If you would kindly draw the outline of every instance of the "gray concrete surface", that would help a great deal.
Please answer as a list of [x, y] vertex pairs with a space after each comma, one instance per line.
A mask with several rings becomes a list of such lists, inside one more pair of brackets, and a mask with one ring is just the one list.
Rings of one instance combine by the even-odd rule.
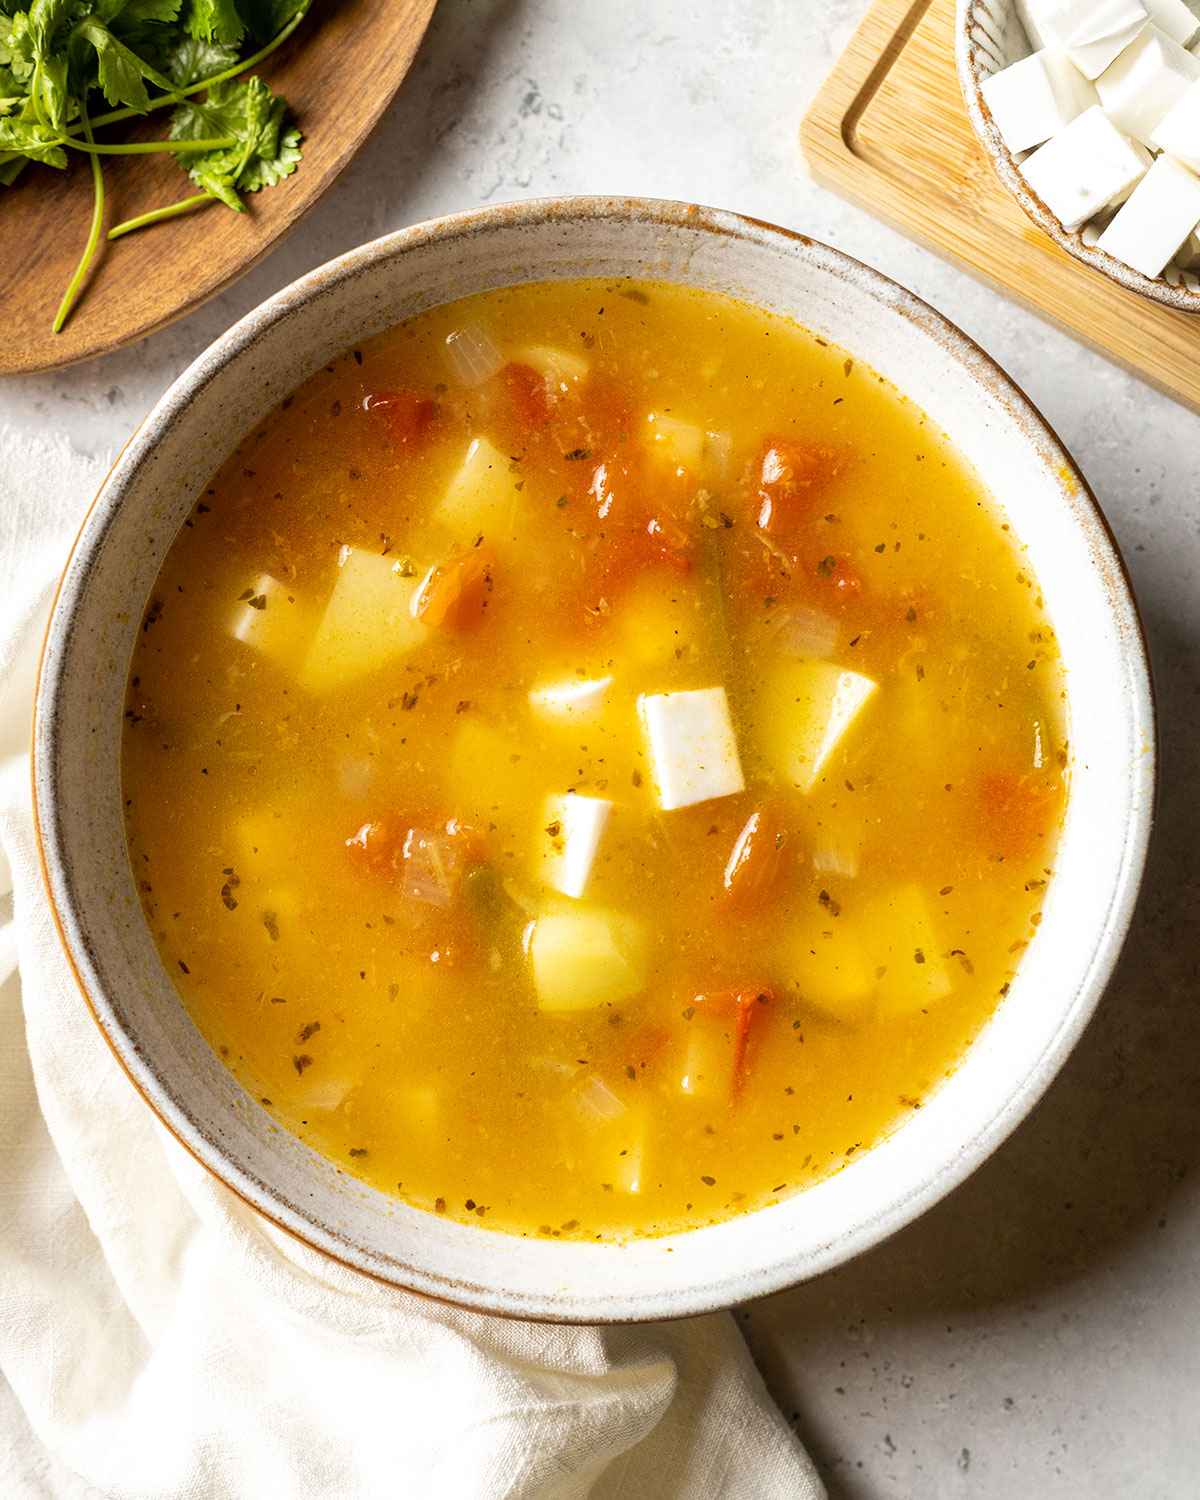
[[1129, 561], [1153, 642], [1161, 713], [1163, 798], [1148, 880], [1122, 968], [1094, 1024], [1044, 1103], [988, 1165], [922, 1221], [845, 1269], [748, 1309], [743, 1324], [773, 1391], [822, 1465], [835, 1500], [1005, 1500], [1018, 1495], [1044, 1500], [1179, 1500], [1200, 1494], [1200, 901], [1197, 878], [1200, 699], [1200, 419], [805, 180], [796, 145], [796, 123], [862, 11], [861, 0], [443, 0], [411, 76], [377, 133], [323, 202], [281, 248], [221, 299], [139, 347], [61, 375], [0, 383], [0, 411], [14, 420], [64, 429], [81, 450], [103, 450], [122, 440], [170, 380], [217, 332], [295, 275], [370, 237], [422, 218], [480, 203], [559, 192], [610, 191], [699, 199], [799, 227], [868, 260], [924, 295], [985, 345], [1045, 410], [1098, 492]]

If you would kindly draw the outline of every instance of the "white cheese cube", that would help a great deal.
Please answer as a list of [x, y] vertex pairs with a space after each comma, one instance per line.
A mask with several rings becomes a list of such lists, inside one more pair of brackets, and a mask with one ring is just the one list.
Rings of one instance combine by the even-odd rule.
[[410, 604], [418, 579], [402, 576], [400, 563], [393, 558], [348, 547], [343, 550], [338, 578], [299, 675], [303, 686], [312, 693], [327, 692], [358, 679], [415, 650], [427, 637], [427, 627], [412, 618]]
[[1031, 50], [1036, 50], [1053, 44], [1048, 22], [1048, 17], [1056, 7], [1057, 0], [1016, 0], [1016, 7], [1020, 21], [1030, 42]]
[[590, 369], [589, 361], [580, 354], [553, 346], [534, 345], [515, 350], [513, 357], [515, 362], [527, 365], [542, 374], [560, 394], [568, 391], [572, 385], [586, 379]]
[[660, 807], [667, 811], [742, 792], [745, 785], [724, 687], [644, 695], [638, 701]]
[[1152, 146], [1173, 156], [1195, 171], [1200, 171], [1200, 81], [1191, 84], [1178, 98], [1153, 131], [1151, 139]]
[[1045, 25], [1050, 38], [1070, 55], [1072, 62], [1089, 79], [1096, 79], [1125, 48], [1129, 46], [1148, 23], [1148, 12], [1141, 0], [1058, 0], [1058, 4], [1047, 12]]
[[543, 805], [535, 844], [534, 867], [536, 875], [545, 884], [574, 899], [582, 897], [587, 886], [602, 837], [613, 807], [609, 800], [573, 793], [546, 797]]
[[1019, 167], [1033, 191], [1068, 230], [1073, 230], [1127, 193], [1152, 164], [1149, 152], [1117, 129], [1098, 105], [1083, 112], [1062, 131], [1031, 154]]
[[776, 772], [806, 794], [812, 791], [878, 685], [872, 679], [827, 661], [778, 661], [764, 676], [759, 689], [755, 718], [761, 750]]
[[1143, 0], [1151, 21], [1173, 40], [1185, 48], [1190, 48], [1200, 36], [1200, 17], [1182, 0]]
[[554, 1012], [566, 1012], [625, 1002], [640, 993], [645, 986], [648, 945], [645, 928], [632, 916], [603, 908], [582, 906], [568, 910], [548, 910], [537, 917], [529, 928], [527, 944], [540, 1010]]
[[1157, 127], [1194, 81], [1200, 78], [1200, 61], [1155, 26], [1148, 26], [1097, 80], [1096, 85], [1104, 111], [1116, 127], [1143, 144], [1149, 144]]
[[1156, 161], [1098, 240], [1098, 247], [1150, 278], [1157, 277], [1200, 222], [1200, 177], [1172, 158], [1163, 156]]
[[591, 679], [570, 679], [556, 683], [550, 683], [531, 689], [528, 695], [530, 706], [537, 715], [548, 720], [571, 722], [593, 716], [605, 703], [614, 678], [610, 675]]
[[1200, 269], [1200, 228], [1192, 232], [1177, 254], [1176, 258], [1179, 264], [1186, 269]]
[[293, 668], [304, 647], [304, 620], [291, 587], [266, 573], [260, 575], [235, 604], [229, 620], [229, 634], [288, 671]]
[[1096, 89], [1075, 67], [1065, 53], [1044, 49], [988, 78], [981, 84], [981, 92], [1004, 141], [1011, 151], [1019, 152], [1038, 146], [1057, 133], [1085, 110], [1097, 103]]
[[480, 437], [472, 440], [435, 510], [435, 517], [465, 545], [473, 544], [480, 535], [490, 543], [501, 546], [513, 538], [520, 506], [519, 473], [514, 473], [511, 461], [487, 439]]

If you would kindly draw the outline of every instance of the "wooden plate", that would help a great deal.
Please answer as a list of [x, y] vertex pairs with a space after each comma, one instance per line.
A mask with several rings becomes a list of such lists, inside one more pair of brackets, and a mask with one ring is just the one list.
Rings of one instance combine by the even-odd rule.
[[[14, 187], [0, 190], [0, 234], [5, 252], [0, 260], [0, 374], [25, 373], [59, 367], [107, 353], [143, 337], [191, 311], [248, 271], [326, 190], [368, 134], [404, 79], [437, 0], [319, 0], [296, 34], [261, 66], [263, 79], [287, 99], [304, 136], [304, 158], [296, 174], [274, 188], [247, 198], [248, 212], [240, 216], [218, 205], [103, 245], [84, 294], [62, 333], [51, 334], [51, 323], [87, 237], [92, 201], [91, 175], [81, 154], [65, 173], [31, 165]], [[174, 159], [157, 156], [105, 159], [106, 218], [108, 226], [195, 191]], [[162, 111], [140, 133], [162, 135], [167, 111]]]

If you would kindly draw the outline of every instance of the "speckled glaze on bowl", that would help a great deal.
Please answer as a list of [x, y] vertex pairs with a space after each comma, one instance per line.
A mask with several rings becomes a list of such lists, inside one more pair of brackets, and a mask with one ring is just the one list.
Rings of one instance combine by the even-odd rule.
[[1059, 219], [1032, 190], [996, 126], [981, 92], [981, 84], [996, 72], [1030, 54], [1030, 45], [1018, 16], [1015, 0], [957, 0], [955, 48], [957, 70], [969, 119], [998, 176], [1028, 216], [1065, 251], [1127, 289], [1174, 309], [1200, 314], [1200, 274], [1171, 262], [1161, 278], [1148, 278], [1098, 247], [1099, 230], [1087, 224], [1077, 231], [1067, 230]]
[[[1153, 710], [1143, 640], [1121, 563], [1099, 511], [1070, 459], [1024, 397], [970, 340], [905, 290], [828, 246], [731, 214], [679, 204], [586, 198], [512, 204], [420, 225], [353, 251], [285, 289], [221, 337], [166, 393], [115, 465], [84, 524], [62, 582], [44, 649], [35, 726], [35, 798], [47, 883], [65, 946], [96, 1020], [133, 1082], [183, 1145], [250, 1204], [302, 1239], [361, 1271], [439, 1298], [501, 1314], [567, 1321], [627, 1321], [696, 1313], [768, 1293], [842, 1262], [893, 1232], [951, 1190], [1013, 1129], [1048, 1085], [1092, 1012], [1117, 958], [1140, 880], [1151, 821], [1154, 774]], [[202, 486], [246, 430], [333, 353], [429, 306], [479, 290], [538, 278], [652, 275], [737, 296], [794, 318], [868, 363], [921, 404], [990, 485], [1038, 575], [1066, 662], [1074, 774], [1065, 830], [1041, 925], [1007, 996], [954, 1075], [898, 1131], [828, 1180], [766, 1209], [690, 1233], [613, 1245], [527, 1239], [463, 1225], [406, 1206], [346, 1176], [277, 1126], [209, 1050], [178, 999], [145, 925], [125, 853], [118, 768], [125, 678], [140, 615], [164, 556]]]

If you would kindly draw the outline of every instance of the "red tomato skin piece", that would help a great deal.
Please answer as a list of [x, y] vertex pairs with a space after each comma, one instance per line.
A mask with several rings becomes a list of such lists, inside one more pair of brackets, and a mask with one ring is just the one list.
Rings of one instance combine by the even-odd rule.
[[438, 414], [438, 406], [434, 400], [408, 387], [371, 393], [364, 398], [362, 405], [364, 411], [375, 415], [383, 421], [389, 434], [399, 446], [419, 445], [430, 434]]
[[734, 1043], [734, 1095], [739, 1094], [745, 1078], [748, 1043], [755, 1019], [765, 1007], [775, 1001], [773, 988], [764, 985], [743, 987], [695, 994], [691, 1002], [696, 1008], [715, 1013], [733, 1013], [735, 1024]]
[[832, 446], [782, 438], [772, 438], [765, 442], [753, 469], [755, 525], [766, 534], [781, 540], [791, 540], [816, 518], [821, 493], [843, 468], [843, 455]]
[[501, 370], [501, 377], [519, 421], [525, 429], [541, 429], [548, 424], [554, 412], [555, 400], [544, 375], [530, 366], [519, 362], [510, 362]]
[[485, 616], [494, 582], [495, 556], [489, 548], [483, 546], [470, 549], [434, 567], [420, 586], [413, 605], [413, 613], [418, 620], [432, 628], [444, 628], [456, 631], [468, 631], [478, 628]]

